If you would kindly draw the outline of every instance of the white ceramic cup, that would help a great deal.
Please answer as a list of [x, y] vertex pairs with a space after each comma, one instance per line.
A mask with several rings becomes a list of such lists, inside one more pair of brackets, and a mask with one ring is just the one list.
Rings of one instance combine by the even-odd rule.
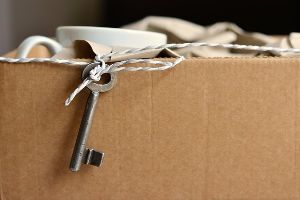
[[77, 26], [63, 26], [57, 28], [56, 33], [57, 42], [53, 39], [47, 37], [41, 36], [31, 36], [25, 39], [19, 46], [17, 52], [17, 58], [25, 58], [33, 47], [37, 45], [43, 45], [48, 48], [53, 55], [60, 51], [64, 47], [70, 47], [75, 40], [86, 40], [110, 46], [118, 46], [132, 48], [140, 48], [151, 45], [159, 45], [166, 44], [167, 39], [166, 35], [160, 33], [144, 31], [132, 30], [116, 28], [97, 27]]

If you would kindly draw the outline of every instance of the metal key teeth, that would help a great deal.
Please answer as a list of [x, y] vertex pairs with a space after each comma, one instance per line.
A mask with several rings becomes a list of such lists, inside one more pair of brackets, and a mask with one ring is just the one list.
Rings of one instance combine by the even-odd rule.
[[89, 149], [87, 148], [85, 152], [85, 156], [83, 160], [84, 165], [85, 164], [92, 165], [99, 167], [102, 163], [104, 155], [104, 153], [97, 151], [93, 149]]

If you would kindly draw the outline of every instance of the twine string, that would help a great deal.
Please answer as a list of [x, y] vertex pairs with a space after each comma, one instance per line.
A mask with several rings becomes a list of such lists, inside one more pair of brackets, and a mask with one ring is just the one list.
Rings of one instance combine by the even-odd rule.
[[[121, 51], [117, 51], [113, 52], [103, 55], [96, 55], [94, 62], [88, 62], [72, 60], [49, 58], [14, 58], [0, 57], [0, 62], [13, 63], [45, 63], [43, 62], [51, 63], [62, 64], [74, 66], [84, 67], [92, 63], [98, 64], [94, 68], [90, 70], [88, 77], [84, 79], [82, 83], [71, 93], [65, 102], [66, 106], [70, 104], [77, 94], [80, 92], [91, 83], [99, 81], [101, 79], [101, 75], [105, 73], [111, 73], [123, 71], [128, 71], [132, 72], [139, 71], [160, 71], [167, 70], [174, 67], [184, 60], [183, 56], [178, 57], [174, 62], [164, 61], [159, 61], [151, 59], [129, 59], [117, 62], [110, 64], [104, 63], [109, 61], [112, 56], [117, 55], [122, 55], [132, 53], [136, 53], [143, 52], [149, 50], [166, 49], [164, 48], [173, 49], [177, 49], [191, 47], [210, 47], [231, 49], [248, 50], [259, 52], [287, 53], [300, 54], [300, 49], [296, 48], [283, 48], [267, 46], [242, 45], [238, 44], [223, 44], [217, 43], [195, 42], [196, 43], [165, 44], [163, 45], [149, 46], [141, 48], [128, 49]], [[146, 66], [136, 66], [138, 67], [125, 66], [128, 64], [136, 64], [141, 63], [146, 64]]]
[[[90, 70], [89, 75], [88, 77], [84, 79], [82, 83], [80, 83], [76, 89], [72, 92], [65, 102], [65, 106], [68, 106], [72, 101], [78, 93], [79, 93], [92, 82], [96, 82], [100, 80], [102, 75], [106, 73], [113, 73], [123, 71], [159, 71], [166, 70], [172, 68], [184, 60], [183, 56], [177, 58], [174, 62], [170, 62], [166, 61], [167, 62], [148, 59], [130, 59], [118, 62], [111, 64], [110, 65], [105, 63], [104, 60], [97, 58], [95, 59], [94, 63], [99, 64], [94, 67], [94, 68]], [[137, 64], [135, 63], [140, 63], [149, 64], [149, 66], [127, 67], [123, 65], [132, 64]]]

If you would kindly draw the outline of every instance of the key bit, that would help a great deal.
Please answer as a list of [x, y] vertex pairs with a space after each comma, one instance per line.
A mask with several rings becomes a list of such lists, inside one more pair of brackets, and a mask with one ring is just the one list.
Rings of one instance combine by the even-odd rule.
[[84, 164], [88, 164], [93, 165], [98, 167], [102, 164], [103, 156], [104, 158], [104, 153], [96, 151], [92, 149], [88, 149], [88, 147], [86, 150], [85, 157], [83, 161]]

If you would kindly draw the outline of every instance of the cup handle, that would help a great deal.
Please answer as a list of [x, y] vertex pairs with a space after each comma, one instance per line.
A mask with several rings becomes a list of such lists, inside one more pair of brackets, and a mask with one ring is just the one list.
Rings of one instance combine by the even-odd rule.
[[42, 36], [31, 36], [27, 38], [18, 46], [16, 58], [26, 58], [33, 47], [37, 45], [42, 45], [46, 47], [50, 52], [53, 55], [60, 51], [62, 49], [62, 45], [54, 40], [50, 38]]

